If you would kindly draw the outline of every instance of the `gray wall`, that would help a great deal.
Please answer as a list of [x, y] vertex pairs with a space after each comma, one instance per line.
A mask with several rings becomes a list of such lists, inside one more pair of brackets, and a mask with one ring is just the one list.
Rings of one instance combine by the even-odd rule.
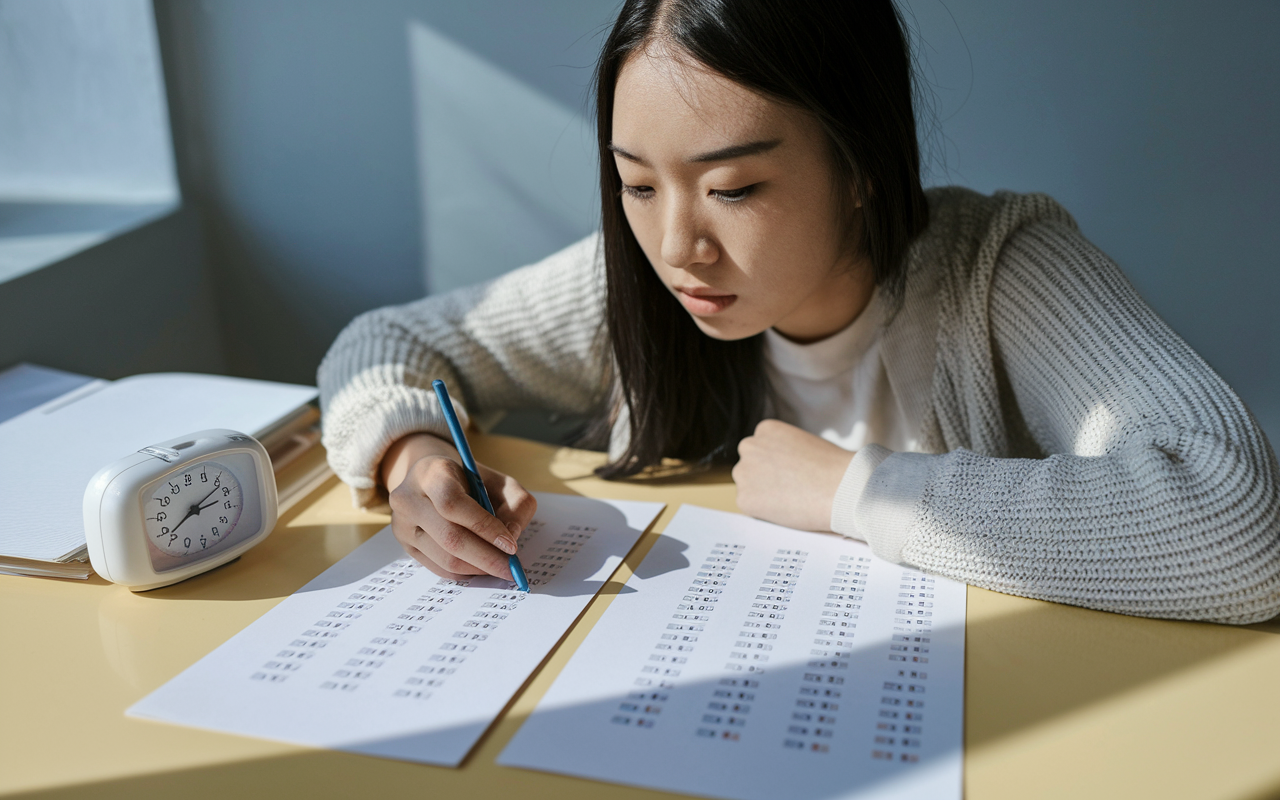
[[1280, 241], [1280, 51], [1280, 4], [1266, 0], [1241, 0], [1210, 4], [1188, 0], [1030, 3], [1011, 0], [960, 3], [917, 0], [909, 5], [926, 46], [919, 49], [942, 129], [933, 139], [932, 182], [963, 184], [986, 192], [1001, 188], [1049, 193], [1073, 213], [1085, 234], [1119, 263], [1146, 300], [1236, 389], [1264, 425], [1273, 443], [1280, 442]]
[[[495, 274], [569, 241], [594, 224], [585, 169], [574, 164], [590, 64], [614, 0], [445, 2], [435, 1], [156, 0], [184, 193], [203, 213], [233, 372], [305, 382], [340, 326], [363, 310]], [[935, 0], [914, 0], [907, 7], [925, 42], [920, 58], [933, 87], [939, 129], [933, 132], [930, 182], [1050, 192], [1075, 214], [1086, 234], [1117, 260], [1152, 305], [1228, 379], [1280, 441], [1279, 279], [1275, 264], [1280, 234], [1269, 218], [1280, 206], [1280, 163], [1274, 147], [1280, 114], [1280, 5], [1262, 0], [1214, 4], [1126, 0], [1037, 3], [997, 0], [943, 5]], [[560, 180], [547, 200], [548, 175]]]
[[[530, 172], [512, 183], [509, 174], [443, 176], [426, 184], [427, 167], [451, 165], [439, 137], [450, 133], [424, 130], [416, 99], [472, 89], [482, 100], [503, 74], [542, 110], [545, 124], [556, 124], [555, 110], [579, 111], [597, 43], [590, 33], [612, 16], [613, 0], [528, 3], [520, 0], [480, 0], [464, 3], [412, 0], [353, 3], [343, 0], [218, 0], [214, 2], [156, 0], [157, 18], [168, 77], [184, 195], [203, 210], [216, 269], [231, 368], [242, 375], [311, 382], [319, 359], [343, 325], [361, 310], [422, 297], [428, 287], [428, 248], [450, 266], [450, 280], [429, 281], [438, 288], [482, 279], [562, 246], [590, 230], [591, 218], [567, 222], [525, 198], [502, 202], [538, 174], [547, 175], [547, 152], [540, 150], [529, 158]], [[492, 203], [507, 212], [482, 239], [470, 242], [476, 252], [504, 241], [512, 245], [461, 265], [451, 256], [468, 251], [465, 233], [435, 219], [437, 236], [427, 245], [424, 208], [446, 209], [466, 191], [470, 203], [487, 195], [474, 185], [492, 186]], [[442, 41], [463, 57], [469, 51], [492, 66], [488, 75], [477, 75], [465, 64], [434, 82], [414, 79], [414, 66], [442, 65], [429, 44]], [[503, 136], [489, 137], [489, 148], [522, 140], [521, 120], [498, 119]]]

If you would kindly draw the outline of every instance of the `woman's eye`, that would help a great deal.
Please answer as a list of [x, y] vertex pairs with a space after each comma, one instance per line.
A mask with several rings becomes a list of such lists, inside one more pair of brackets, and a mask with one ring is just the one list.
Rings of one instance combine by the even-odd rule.
[[635, 186], [623, 184], [622, 192], [636, 199], [645, 200], [652, 198], [654, 192], [651, 186]]
[[754, 191], [755, 187], [754, 184], [739, 188], [728, 190], [711, 190], [711, 194], [722, 201], [728, 203], [734, 203], [742, 201]]

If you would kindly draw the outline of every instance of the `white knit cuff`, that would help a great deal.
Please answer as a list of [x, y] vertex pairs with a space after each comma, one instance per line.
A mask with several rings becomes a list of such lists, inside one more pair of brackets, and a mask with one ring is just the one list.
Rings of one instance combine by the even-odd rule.
[[[359, 408], [344, 409], [334, 420], [326, 421], [326, 433], [341, 429], [343, 436], [330, 436], [326, 443], [330, 463], [338, 477], [351, 487], [354, 506], [363, 509], [386, 512], [387, 508], [386, 493], [380, 485], [379, 468], [386, 453], [395, 442], [411, 433], [426, 432], [449, 438], [448, 428], [434, 394], [406, 387], [396, 387], [386, 395], [370, 400]], [[454, 406], [464, 430], [469, 425], [469, 418], [465, 407], [455, 399]]]
[[867, 481], [853, 510], [852, 517], [854, 529], [870, 546], [875, 555], [893, 563], [902, 563], [902, 551], [912, 527], [925, 486], [939, 456], [915, 453], [893, 453], [882, 461]]
[[894, 453], [883, 446], [872, 444], [861, 448], [851, 461], [837, 489], [832, 505], [830, 524], [831, 530], [846, 537], [865, 540], [864, 536], [858, 532], [855, 523], [855, 511], [869, 480], [878, 466]]

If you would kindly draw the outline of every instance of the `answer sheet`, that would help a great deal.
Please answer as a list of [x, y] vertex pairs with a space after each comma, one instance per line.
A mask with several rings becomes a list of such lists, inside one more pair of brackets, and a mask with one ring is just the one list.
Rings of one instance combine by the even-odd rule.
[[846, 798], [917, 798], [931, 800], [961, 798], [965, 585], [876, 559], [865, 544], [830, 534], [800, 532], [740, 516], [685, 505], [678, 512], [621, 594], [617, 595], [535, 710], [498, 759], [498, 763], [664, 790], [739, 800]]
[[664, 506], [658, 503], [611, 501], [538, 493], [538, 513], [519, 541], [519, 554], [532, 588], [526, 595], [511, 583], [486, 576], [463, 581], [442, 580], [406, 556], [388, 526], [233, 638], [127, 711], [131, 716], [232, 733], [438, 765], [457, 766], [512, 697], [588, 604]]

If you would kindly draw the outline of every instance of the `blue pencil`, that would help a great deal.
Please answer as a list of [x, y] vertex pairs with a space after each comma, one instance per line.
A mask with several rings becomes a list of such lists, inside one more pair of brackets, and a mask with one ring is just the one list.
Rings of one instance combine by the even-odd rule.
[[[471, 495], [486, 511], [496, 516], [491, 502], [478, 470], [478, 466], [474, 459], [444, 382], [437, 379], [432, 384], [437, 396], [455, 445], [462, 459], [471, 490]], [[509, 567], [518, 589], [525, 592], [529, 592], [529, 585], [521, 563], [516, 555], [509, 555]]]

